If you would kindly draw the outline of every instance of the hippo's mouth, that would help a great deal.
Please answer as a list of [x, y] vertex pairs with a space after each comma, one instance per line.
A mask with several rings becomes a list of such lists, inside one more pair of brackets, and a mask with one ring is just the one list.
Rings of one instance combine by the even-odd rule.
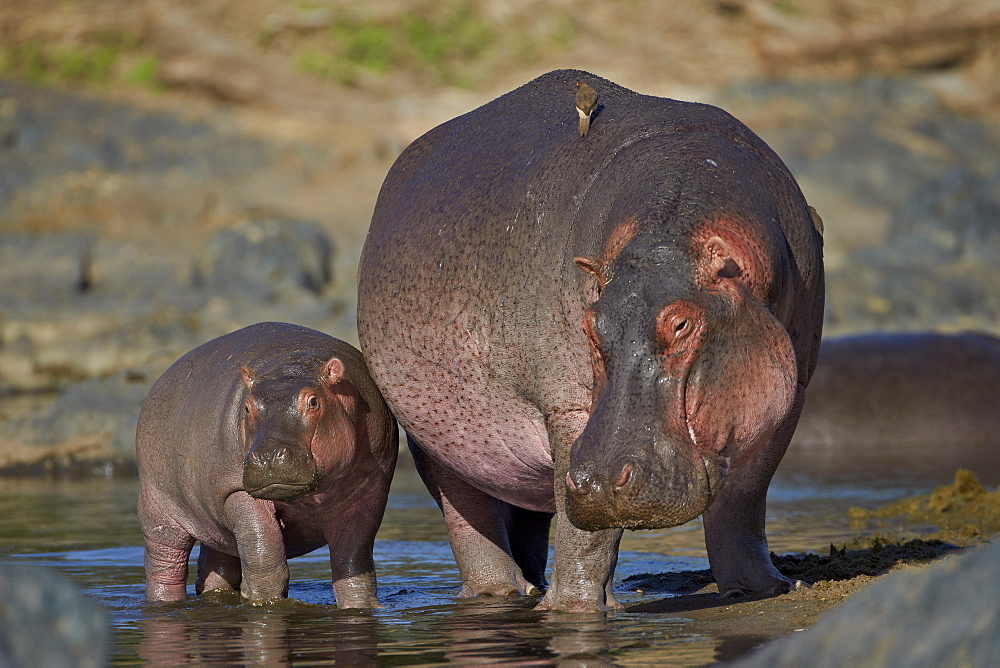
[[286, 502], [295, 500], [318, 490], [319, 478], [314, 478], [306, 482], [282, 482], [270, 483], [254, 488], [246, 488], [245, 491], [252, 497], [265, 500]]
[[568, 517], [577, 528], [592, 531], [614, 528], [639, 529], [655, 529], [680, 525], [701, 515], [711, 502], [726, 478], [729, 466], [729, 458], [715, 453], [698, 451], [683, 444], [680, 453], [675, 449], [669, 458], [653, 462], [634, 459], [624, 468], [613, 484], [605, 477], [588, 475], [590, 467], [580, 465], [576, 472], [567, 475], [567, 490], [566, 505]]

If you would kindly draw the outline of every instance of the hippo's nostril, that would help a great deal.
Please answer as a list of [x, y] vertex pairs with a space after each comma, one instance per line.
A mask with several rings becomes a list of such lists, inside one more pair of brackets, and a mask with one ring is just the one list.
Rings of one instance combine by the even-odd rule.
[[593, 482], [591, 475], [585, 470], [568, 471], [566, 478], [566, 484], [569, 492], [582, 495], [592, 492]]
[[567, 472], [566, 480], [566, 484], [568, 489], [573, 492], [578, 491], [578, 489], [576, 485], [572, 479], [572, 476]]
[[616, 488], [620, 489], [629, 483], [633, 474], [633, 468], [631, 463], [627, 463], [623, 468], [621, 473], [616, 483]]

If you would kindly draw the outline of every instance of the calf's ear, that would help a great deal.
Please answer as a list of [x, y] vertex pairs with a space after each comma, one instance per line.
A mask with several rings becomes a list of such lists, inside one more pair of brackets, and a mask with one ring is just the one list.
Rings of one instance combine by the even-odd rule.
[[336, 384], [342, 381], [344, 377], [345, 369], [343, 362], [338, 357], [334, 356], [327, 361], [324, 367], [322, 377], [332, 385]]

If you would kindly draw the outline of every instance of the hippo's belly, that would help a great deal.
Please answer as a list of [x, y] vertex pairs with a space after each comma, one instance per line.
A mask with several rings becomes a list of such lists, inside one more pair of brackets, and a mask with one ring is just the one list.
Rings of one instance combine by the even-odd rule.
[[393, 381], [384, 385], [386, 401], [409, 436], [416, 440], [422, 450], [468, 483], [497, 498], [530, 510], [554, 512], [553, 463], [542, 413], [537, 407], [517, 396], [516, 392], [478, 366], [475, 359], [456, 351], [435, 360], [412, 352], [382, 350], [368, 363], [374, 376], [392, 374]]

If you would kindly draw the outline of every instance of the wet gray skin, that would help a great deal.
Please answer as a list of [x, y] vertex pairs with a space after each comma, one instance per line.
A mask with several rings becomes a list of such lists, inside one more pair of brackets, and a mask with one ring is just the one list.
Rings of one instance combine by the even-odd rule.
[[277, 501], [290, 501], [316, 491], [322, 478], [320, 469], [309, 446], [311, 425], [299, 404], [307, 410], [316, 408], [322, 388], [314, 384], [303, 384], [302, 379], [292, 376], [260, 382], [259, 378], [253, 379], [251, 393], [247, 399], [246, 414], [255, 418], [248, 421], [248, 436], [251, 447], [243, 462], [243, 484], [245, 491], [255, 498]]
[[[576, 526], [593, 531], [618, 526], [637, 530], [679, 525], [702, 514], [722, 486], [733, 458], [742, 446], [772, 432], [789, 413], [795, 388], [794, 358], [783, 329], [771, 313], [741, 290], [701, 289], [693, 281], [699, 260], [680, 248], [645, 248], [641, 239], [628, 245], [608, 271], [614, 278], [587, 310], [583, 324], [591, 347], [595, 381], [594, 400], [590, 420], [572, 448], [566, 482], [568, 516]], [[739, 278], [739, 268], [722, 264], [723, 282]], [[717, 410], [707, 395], [728, 396], [726, 410]], [[740, 393], [733, 394], [733, 388], [753, 389], [752, 401]]]

